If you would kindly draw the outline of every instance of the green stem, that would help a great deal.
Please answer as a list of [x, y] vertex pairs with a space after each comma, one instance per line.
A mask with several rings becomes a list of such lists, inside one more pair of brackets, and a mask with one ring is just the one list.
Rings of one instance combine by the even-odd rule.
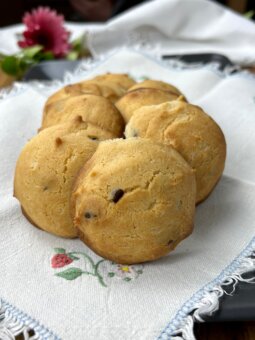
[[91, 265], [91, 266], [93, 269], [93, 270], [95, 269], [95, 265], [93, 261], [87, 254], [80, 252], [72, 252], [69, 254], [74, 255], [80, 255], [84, 256], [84, 258], [88, 260]]
[[82, 271], [83, 274], [89, 275], [96, 276], [95, 274], [90, 272]]
[[99, 265], [106, 260], [101, 259], [103, 260], [98, 261], [96, 265], [94, 263], [92, 259], [86, 254], [82, 252], [71, 252], [68, 254], [73, 255], [81, 255], [86, 259], [88, 260], [91, 265], [92, 269], [93, 269], [94, 273], [87, 272], [83, 272], [84, 274], [96, 276], [97, 277], [99, 281], [102, 286], [107, 287], [107, 286], [104, 281], [102, 276], [100, 274], [98, 270]]
[[104, 283], [103, 278], [100, 274], [98, 270], [99, 265], [106, 260], [101, 259], [103, 260], [98, 261], [95, 267], [95, 274], [98, 278], [99, 281], [102, 286], [106, 287], [108, 286]]

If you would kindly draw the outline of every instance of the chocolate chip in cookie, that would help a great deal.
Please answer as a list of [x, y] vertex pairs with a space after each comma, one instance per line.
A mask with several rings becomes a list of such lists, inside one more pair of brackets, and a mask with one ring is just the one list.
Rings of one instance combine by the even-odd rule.
[[114, 190], [112, 193], [112, 200], [115, 204], [116, 203], [123, 197], [124, 193], [125, 192], [121, 189], [116, 189], [118, 190]]
[[84, 216], [86, 219], [90, 219], [95, 217], [97, 216], [93, 213], [88, 211], [89, 212], [85, 212]]

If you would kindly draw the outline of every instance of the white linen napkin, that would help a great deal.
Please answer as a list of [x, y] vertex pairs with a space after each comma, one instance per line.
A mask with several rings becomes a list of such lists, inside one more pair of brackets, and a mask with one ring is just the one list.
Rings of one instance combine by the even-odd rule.
[[89, 46], [94, 55], [99, 55], [123, 46], [137, 47], [141, 48], [145, 51], [159, 55], [166, 54], [166, 55], [204, 53], [219, 53], [227, 56], [233, 61], [240, 64], [247, 64], [255, 62], [255, 26], [253, 22], [230, 10], [214, 2], [205, 0], [154, 0], [130, 10], [112, 19], [105, 25], [96, 29], [88, 30], [88, 40]]
[[[114, 51], [122, 46], [137, 47], [156, 55], [169, 54], [218, 53], [228, 56], [233, 62], [244, 65], [255, 64], [255, 26], [253, 22], [217, 3], [207, 0], [154, 0], [131, 9], [115, 17], [104, 24], [67, 23], [67, 26], [74, 38], [85, 32], [87, 43], [93, 55], [98, 56]], [[7, 53], [14, 53], [18, 51], [16, 34], [21, 33], [25, 28], [21, 25], [0, 29], [0, 52]]]
[[[202, 106], [220, 125], [225, 133], [228, 149], [227, 162], [224, 175], [211, 196], [197, 207], [194, 234], [179, 245], [175, 251], [160, 260], [142, 265], [123, 266], [101, 259], [79, 240], [68, 240], [51, 235], [32, 226], [22, 215], [18, 201], [13, 196], [13, 177], [16, 160], [26, 141], [38, 132], [46, 92], [51, 93], [53, 89], [34, 85], [21, 87], [19, 91], [0, 100], [0, 176], [1, 180], [0, 193], [0, 299], [0, 315], [5, 316], [0, 319], [0, 338], [9, 339], [21, 329], [34, 328], [38, 339], [91, 340], [133, 340], [170, 339], [180, 328], [183, 339], [193, 340], [192, 321], [188, 315], [192, 310], [207, 306], [211, 310], [216, 309], [218, 302], [218, 293], [222, 292], [220, 285], [224, 280], [238, 279], [238, 273], [254, 268], [254, 261], [248, 258], [255, 248], [254, 230], [255, 222], [255, 155], [254, 151], [255, 101], [255, 79], [242, 73], [225, 76], [206, 67], [185, 70], [171, 68], [133, 51], [120, 51], [88, 72], [79, 72], [72, 78], [72, 82], [106, 72], [127, 72], [138, 79], [143, 76], [167, 81], [179, 87], [191, 102]], [[61, 258], [69, 257], [69, 263], [62, 267]], [[89, 271], [93, 275], [85, 275], [83, 271]]]

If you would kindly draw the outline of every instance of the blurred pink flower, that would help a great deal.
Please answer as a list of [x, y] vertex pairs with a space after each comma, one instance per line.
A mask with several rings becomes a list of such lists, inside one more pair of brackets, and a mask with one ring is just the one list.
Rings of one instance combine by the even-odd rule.
[[62, 57], [66, 55], [70, 49], [68, 41], [70, 33], [65, 29], [64, 24], [64, 19], [62, 15], [58, 15], [55, 11], [49, 8], [45, 7], [40, 7], [34, 10], [30, 13], [26, 13], [23, 18], [23, 22], [26, 26], [26, 30], [23, 34], [24, 40], [18, 42], [18, 45], [22, 48], [30, 47], [35, 45], [39, 45], [43, 46], [45, 52], [52, 52], [56, 58]]

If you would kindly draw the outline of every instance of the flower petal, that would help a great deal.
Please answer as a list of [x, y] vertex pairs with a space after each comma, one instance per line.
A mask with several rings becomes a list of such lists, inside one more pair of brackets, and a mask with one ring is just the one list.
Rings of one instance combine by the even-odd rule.
[[69, 51], [71, 46], [68, 41], [70, 34], [64, 26], [64, 18], [62, 15], [58, 15], [55, 11], [47, 7], [40, 7], [34, 10], [30, 13], [26, 13], [23, 18], [23, 22], [26, 26], [26, 30], [23, 34], [25, 40], [17, 42], [21, 48], [36, 45], [40, 45], [44, 47], [44, 51], [49, 51], [53, 53], [57, 57], [62, 57], [66, 55]]

